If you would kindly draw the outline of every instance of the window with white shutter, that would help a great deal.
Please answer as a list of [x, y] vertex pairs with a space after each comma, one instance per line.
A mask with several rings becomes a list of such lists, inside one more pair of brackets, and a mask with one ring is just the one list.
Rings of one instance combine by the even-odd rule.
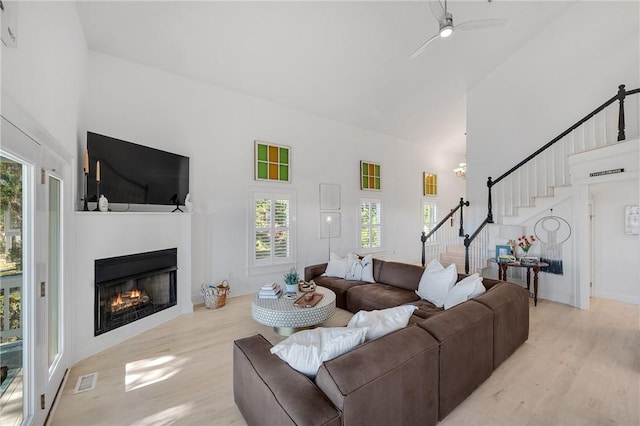
[[252, 247], [251, 256], [251, 266], [263, 266], [283, 264], [295, 262], [294, 237], [295, 231], [293, 226], [294, 198], [292, 192], [275, 192], [271, 193], [261, 192], [254, 192], [252, 197], [253, 223], [250, 243]]
[[[427, 234], [434, 229], [437, 224], [437, 210], [436, 203], [432, 201], [422, 201], [422, 211], [423, 231]], [[436, 242], [436, 233], [428, 239], [428, 242]]]
[[382, 215], [381, 200], [377, 199], [361, 199], [360, 204], [360, 247], [361, 251], [373, 250], [382, 247]]

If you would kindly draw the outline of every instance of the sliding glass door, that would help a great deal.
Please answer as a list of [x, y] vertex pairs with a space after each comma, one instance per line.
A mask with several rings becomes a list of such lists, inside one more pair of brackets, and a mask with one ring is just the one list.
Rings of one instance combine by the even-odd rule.
[[60, 147], [52, 140], [36, 140], [29, 133], [1, 117], [0, 172], [0, 370], [3, 379], [0, 388], [0, 425], [44, 424], [64, 375], [71, 362], [68, 327], [70, 314], [64, 299], [68, 274], [64, 255], [70, 228], [72, 202], [70, 198], [70, 161]]
[[28, 208], [23, 197], [23, 189], [30, 166], [7, 154], [0, 151], [0, 318], [0, 425], [20, 425], [23, 419], [25, 366], [24, 327], [26, 277], [23, 271], [25, 257], [23, 253], [24, 244], [23, 209]]

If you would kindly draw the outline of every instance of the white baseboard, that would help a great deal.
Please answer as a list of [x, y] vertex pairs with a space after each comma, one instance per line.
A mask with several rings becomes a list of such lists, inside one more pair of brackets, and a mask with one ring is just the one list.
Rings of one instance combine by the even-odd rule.
[[640, 296], [636, 296], [612, 292], [602, 291], [594, 291], [593, 297], [595, 297], [614, 300], [626, 303], [640, 305]]

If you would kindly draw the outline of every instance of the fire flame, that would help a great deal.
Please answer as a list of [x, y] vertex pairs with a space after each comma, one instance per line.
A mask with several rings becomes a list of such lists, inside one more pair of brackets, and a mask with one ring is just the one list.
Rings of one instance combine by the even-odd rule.
[[130, 291], [122, 293], [118, 293], [116, 298], [112, 299], [111, 304], [111, 312], [117, 312], [140, 304], [144, 304], [148, 303], [149, 299], [143, 292], [137, 289], [135, 289]]
[[112, 303], [111, 305], [114, 307], [117, 307], [123, 304], [123, 302], [120, 292], [117, 297]]

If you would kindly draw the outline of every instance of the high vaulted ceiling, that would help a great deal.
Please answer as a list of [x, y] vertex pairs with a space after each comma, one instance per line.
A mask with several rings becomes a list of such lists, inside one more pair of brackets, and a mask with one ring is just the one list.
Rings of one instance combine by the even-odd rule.
[[566, 11], [571, 1], [448, 1], [455, 23], [484, 18], [506, 18], [507, 25], [474, 31], [457, 31], [450, 39], [434, 41], [417, 59], [408, 59], [411, 53], [438, 31], [438, 24], [427, 1], [284, 2], [90, 1], [78, 2], [77, 7], [90, 49], [275, 102], [289, 107], [413, 142], [459, 144], [457, 151], [464, 152], [465, 112], [465, 93], [556, 17]]

